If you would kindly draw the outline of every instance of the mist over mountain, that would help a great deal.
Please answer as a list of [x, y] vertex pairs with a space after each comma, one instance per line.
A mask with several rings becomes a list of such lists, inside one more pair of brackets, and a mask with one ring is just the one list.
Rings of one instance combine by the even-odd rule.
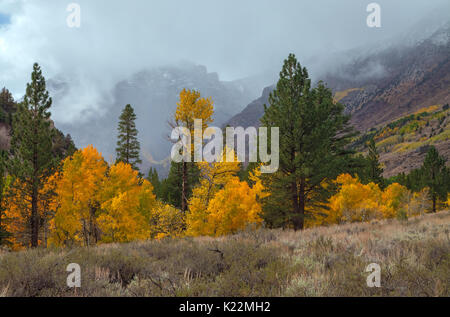
[[[352, 50], [346, 55], [337, 56], [336, 59], [339, 63], [318, 75], [311, 76], [317, 81], [322, 79], [335, 94], [335, 100], [343, 103], [346, 107], [346, 112], [352, 115], [351, 123], [362, 133], [381, 127], [402, 117], [416, 113], [420, 109], [436, 105], [444, 105], [450, 103], [450, 22], [435, 24], [439, 29], [426, 30], [427, 37], [417, 37], [415, 41], [410, 37], [399, 38], [397, 42], [393, 41], [388, 42], [373, 50], [360, 50], [358, 56], [357, 51]], [[260, 119], [264, 113], [264, 104], [268, 105], [269, 94], [276, 86], [272, 85], [265, 88], [261, 96], [253, 101], [243, 110], [228, 121], [225, 125], [247, 127], [260, 125]], [[423, 159], [425, 152], [402, 153], [402, 159], [398, 160], [399, 154], [389, 155], [382, 154], [382, 159], [388, 168], [386, 172], [390, 176], [393, 171], [407, 171], [416, 167]], [[450, 158], [448, 137], [443, 136], [436, 145], [444, 155]], [[429, 137], [435, 135], [431, 131]]]
[[[151, 163], [164, 160], [169, 156], [171, 144], [168, 138], [171, 132], [168, 122], [172, 119], [181, 90], [185, 88], [199, 90], [203, 97], [211, 97], [214, 103], [214, 126], [221, 126], [253, 99], [257, 97], [263, 87], [268, 84], [265, 76], [255, 76], [233, 81], [221, 81], [217, 73], [209, 73], [206, 67], [187, 62], [144, 70], [116, 84], [110, 97], [105, 96], [105, 102], [92, 108], [102, 111], [85, 111], [79, 120], [73, 120], [69, 122], [59, 122], [57, 126], [73, 137], [80, 148], [92, 143], [101, 151], [107, 160], [113, 161], [115, 157], [116, 138], [118, 117], [126, 104], [131, 104], [134, 108], [137, 115], [136, 125], [139, 131], [139, 139], [141, 143], [142, 169], [147, 170]], [[70, 83], [60, 78], [48, 79], [48, 88], [54, 99], [54, 108], [59, 112], [67, 100], [66, 96], [71, 94], [70, 89]]]

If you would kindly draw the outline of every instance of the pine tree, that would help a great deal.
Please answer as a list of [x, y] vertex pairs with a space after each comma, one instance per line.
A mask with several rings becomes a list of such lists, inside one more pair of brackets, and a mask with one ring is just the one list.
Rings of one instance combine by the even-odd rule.
[[331, 180], [348, 170], [352, 162], [351, 152], [345, 149], [353, 135], [352, 128], [348, 126], [349, 116], [343, 115], [344, 105], [334, 102], [332, 92], [321, 83], [315, 88], [311, 89], [311, 81], [305, 68], [301, 67], [294, 55], [290, 54], [288, 58], [284, 63], [276, 88], [269, 98], [269, 107], [265, 106], [265, 113], [261, 121], [263, 126], [272, 127], [279, 127], [279, 140], [280, 152], [278, 172], [265, 175], [265, 185], [271, 193], [265, 204], [265, 219], [273, 226], [292, 224], [294, 230], [303, 229], [307, 209], [316, 206], [322, 206], [331, 195]]
[[0, 122], [4, 122], [10, 125], [11, 125], [12, 121], [12, 116], [15, 111], [16, 107], [16, 105], [13, 97], [9, 90], [5, 88], [3, 88], [0, 93]]
[[5, 204], [5, 198], [6, 190], [8, 186], [6, 175], [6, 170], [7, 152], [4, 150], [0, 150], [0, 246], [4, 244], [6, 240], [9, 236], [9, 234], [5, 228], [4, 223], [4, 212], [6, 207]]
[[52, 170], [57, 164], [57, 160], [52, 154], [52, 139], [54, 135], [54, 130], [51, 126], [50, 115], [49, 111], [52, 101], [46, 89], [46, 83], [39, 66], [36, 62], [33, 67], [33, 71], [31, 75], [31, 83], [27, 84], [26, 94], [22, 103], [18, 105], [18, 109], [13, 119], [13, 126], [11, 144], [11, 151], [13, 156], [8, 165], [9, 173], [22, 184], [17, 190], [21, 191], [26, 198], [31, 202], [31, 210], [29, 211], [30, 237], [30, 243], [31, 247], [38, 247], [40, 219], [38, 211], [38, 207], [40, 203], [39, 191], [45, 183], [47, 177], [51, 174]]
[[447, 194], [449, 191], [449, 181], [450, 175], [449, 170], [446, 166], [446, 160], [444, 157], [440, 156], [436, 148], [432, 146], [427, 153], [422, 168], [423, 185], [430, 189], [430, 194], [432, 202], [432, 211], [436, 212], [437, 199], [444, 201], [447, 199]]
[[127, 104], [123, 110], [119, 120], [118, 132], [119, 132], [116, 151], [116, 155], [117, 157], [116, 162], [123, 162], [131, 165], [133, 169], [138, 170], [138, 164], [142, 163], [140, 156], [140, 144], [137, 138], [138, 132], [135, 125], [136, 115], [131, 105]]
[[154, 190], [154, 194], [155, 194], [157, 198], [161, 198], [161, 192], [160, 194], [161, 188], [161, 184], [158, 173], [156, 169], [151, 167], [148, 173], [147, 179], [153, 186]]
[[365, 183], [373, 182], [377, 184], [382, 188], [384, 187], [383, 169], [379, 161], [379, 154], [377, 150], [375, 142], [373, 138], [371, 138], [368, 145], [368, 154], [366, 160], [367, 164], [365, 174]]
[[[171, 162], [171, 165], [168, 177], [161, 181], [160, 193], [160, 197], [162, 201], [173, 206], [177, 208], [182, 209], [183, 176], [183, 162], [179, 163]], [[192, 193], [192, 189], [198, 184], [200, 175], [200, 171], [196, 163], [187, 163], [186, 166], [186, 183], [190, 185], [184, 188], [187, 188], [186, 195], [187, 197], [191, 197]]]

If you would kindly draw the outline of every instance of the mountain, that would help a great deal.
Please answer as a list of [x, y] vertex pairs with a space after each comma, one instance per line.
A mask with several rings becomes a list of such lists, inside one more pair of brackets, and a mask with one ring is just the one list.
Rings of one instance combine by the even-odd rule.
[[[317, 77], [335, 92], [335, 100], [343, 103], [346, 107], [346, 112], [352, 115], [351, 123], [364, 135], [383, 128], [390, 123], [416, 113], [425, 107], [435, 106], [440, 107], [450, 102], [450, 23], [445, 23], [427, 37], [415, 42], [408, 39], [407, 44], [386, 45], [352, 58], [348, 61], [339, 66], [330, 67], [329, 71]], [[412, 149], [405, 146], [402, 151], [389, 155], [391, 148], [384, 148], [385, 176], [389, 176], [398, 171], [406, 172], [415, 167], [422, 161], [425, 154], [416, 148]], [[225, 124], [232, 126], [259, 126], [259, 120], [264, 112], [264, 104], [268, 104], [268, 96], [275, 86], [270, 86], [264, 89], [263, 94]], [[446, 120], [443, 126], [435, 127], [440, 131], [445, 130], [442, 136], [433, 142], [448, 159], [450, 156]], [[412, 142], [423, 142], [423, 138], [436, 136], [429, 130], [428, 134], [418, 135], [417, 140], [410, 136]], [[338, 55], [335, 59], [341, 61], [348, 59]], [[348, 54], [354, 56], [355, 52]]]
[[[214, 103], [214, 126], [221, 126], [253, 99], [257, 97], [263, 86], [264, 79], [260, 76], [251, 77], [235, 81], [221, 81], [217, 73], [211, 73], [203, 66], [190, 63], [183, 63], [178, 65], [159, 67], [139, 72], [124, 80], [117, 83], [113, 89], [112, 96], [110, 103], [101, 104], [99, 108], [107, 110], [94, 115], [88, 113], [82, 122], [76, 121], [69, 123], [58, 123], [58, 127], [71, 134], [78, 146], [82, 147], [92, 143], [99, 149], [107, 160], [113, 161], [115, 152], [118, 116], [126, 104], [131, 104], [134, 108], [137, 115], [137, 125], [141, 147], [143, 164], [141, 168], [144, 173], [152, 165], [156, 165], [163, 175], [168, 170], [160, 164], [167, 165], [171, 144], [168, 138], [170, 131], [168, 121], [172, 118], [180, 92], [183, 88], [199, 90], [203, 97], [211, 97]], [[49, 89], [54, 99], [55, 106], [61, 107], [61, 101], [70, 89], [70, 85], [63, 80], [54, 79], [49, 81]]]
[[264, 88], [262, 95], [257, 99], [253, 101], [243, 110], [239, 113], [231, 118], [224, 126], [228, 125], [232, 127], [236, 127], [240, 126], [245, 127], [253, 126], [258, 127], [260, 124], [260, 119], [264, 113], [264, 104], [268, 104], [269, 94], [274, 90], [275, 86], [271, 86]]
[[365, 131], [377, 125], [387, 123], [402, 116], [413, 113], [423, 107], [450, 102], [450, 24], [436, 31], [431, 37], [410, 46], [398, 46], [389, 48], [372, 55], [358, 58], [334, 72], [326, 74], [323, 79], [336, 93], [336, 99], [346, 105], [347, 112], [352, 113], [352, 122], [358, 130]]
[[380, 161], [384, 166], [384, 176], [389, 177], [408, 172], [421, 166], [425, 156], [430, 146], [435, 146], [441, 155], [449, 159], [450, 157], [450, 113], [449, 104], [442, 106], [436, 105], [420, 109], [413, 114], [402, 117], [385, 125], [373, 128], [359, 136], [353, 145], [356, 150], [360, 152], [366, 152], [366, 147], [367, 141], [373, 137], [380, 155]]

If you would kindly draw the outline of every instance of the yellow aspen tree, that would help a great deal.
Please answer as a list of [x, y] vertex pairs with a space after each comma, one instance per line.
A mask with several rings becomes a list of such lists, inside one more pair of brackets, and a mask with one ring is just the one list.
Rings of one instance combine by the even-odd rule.
[[397, 183], [394, 183], [390, 185], [383, 191], [382, 196], [381, 204], [382, 206], [381, 210], [384, 218], [393, 218], [397, 217], [402, 210], [406, 216], [408, 205], [408, 194], [409, 192], [407, 188]]
[[203, 233], [212, 236], [219, 236], [236, 233], [238, 230], [242, 230], [251, 225], [258, 226], [263, 222], [260, 216], [262, 211], [261, 205], [258, 199], [259, 188], [255, 187], [251, 188], [246, 181], [240, 181], [238, 177], [234, 177], [226, 183], [223, 189], [219, 190], [209, 204], [207, 211], [208, 218]]
[[[176, 126], [185, 127], [190, 131], [191, 137], [191, 154], [192, 152], [194, 143], [192, 139], [194, 136], [194, 123], [196, 119], [202, 119], [202, 126], [201, 137], [203, 137], [203, 132], [213, 120], [212, 118], [213, 112], [213, 103], [211, 98], [202, 98], [199, 91], [184, 89], [180, 93], [180, 97], [174, 117]], [[188, 162], [184, 161], [182, 163], [182, 187], [181, 208], [184, 213], [187, 209], [188, 193], [189, 189], [188, 178]]]
[[84, 149], [77, 151], [72, 157], [66, 158], [63, 162], [62, 171], [56, 175], [56, 193], [55, 204], [57, 208], [56, 212], [50, 227], [52, 232], [49, 242], [56, 245], [91, 245], [97, 243], [100, 237], [100, 233], [96, 221], [96, 213], [100, 207], [99, 194], [108, 168], [107, 164], [99, 152], [93, 146], [89, 146]]
[[127, 242], [135, 240], [142, 240], [150, 238], [150, 217], [153, 209], [157, 207], [156, 197], [153, 193], [153, 185], [148, 181], [140, 178], [138, 171], [134, 170], [130, 164], [119, 162], [111, 167], [108, 176], [103, 182], [100, 197], [102, 203], [97, 222], [102, 235], [101, 242], [107, 243], [114, 242]]
[[151, 227], [151, 237], [158, 240], [169, 237], [173, 238], [178, 237], [184, 236], [186, 224], [185, 223], [185, 214], [180, 211], [174, 207], [163, 203], [158, 201], [157, 208], [152, 211], [150, 223]]
[[330, 198], [328, 207], [318, 212], [320, 218], [323, 213], [321, 224], [336, 224], [348, 222], [353, 222], [366, 221], [377, 218], [382, 218], [380, 202], [383, 194], [377, 184], [371, 183], [365, 185], [359, 182], [359, 180], [348, 174], [342, 174], [334, 181], [339, 187], [338, 192]]
[[[224, 187], [229, 180], [236, 176], [240, 169], [240, 162], [226, 162], [223, 158], [222, 162], [217, 162], [209, 163], [204, 161], [197, 163], [200, 171], [200, 184], [193, 189], [192, 197], [189, 201], [189, 210], [186, 215], [187, 233], [189, 235], [200, 235], [204, 233], [203, 228], [208, 218], [207, 213], [208, 206], [210, 201], [219, 190]], [[222, 155], [224, 159], [228, 150], [230, 149], [225, 149]]]

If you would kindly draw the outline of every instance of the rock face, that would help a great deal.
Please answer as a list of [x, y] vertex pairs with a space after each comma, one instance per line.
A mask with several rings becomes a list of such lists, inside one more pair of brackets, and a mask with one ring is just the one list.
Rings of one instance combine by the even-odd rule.
[[[450, 102], [450, 28], [448, 25], [436, 32], [429, 38], [413, 46], [388, 48], [375, 54], [359, 58], [341, 66], [329, 73], [322, 75], [320, 79], [324, 81], [337, 95], [340, 102], [346, 105], [346, 111], [352, 114], [352, 122], [358, 130], [365, 131], [376, 125], [385, 123], [414, 112], [422, 107], [438, 104], [445, 104]], [[271, 86], [265, 89], [261, 97], [249, 104], [243, 111], [232, 118], [227, 124], [232, 125], [236, 123], [243, 126], [254, 125], [263, 114], [263, 105], [268, 103], [268, 92], [275, 87]]]
[[[131, 104], [134, 108], [137, 115], [136, 125], [139, 131], [139, 139], [141, 143], [141, 157], [144, 162], [141, 168], [143, 172], [151, 165], [150, 161], [161, 161], [170, 155], [171, 144], [168, 140], [170, 129], [168, 122], [173, 116], [179, 96], [180, 91], [185, 88], [199, 90], [203, 97], [211, 97], [214, 103], [214, 126], [221, 126], [253, 99], [257, 97], [263, 86], [255, 85], [253, 78], [244, 79], [236, 81], [221, 81], [217, 73], [209, 73], [205, 67], [188, 63], [175, 66], [160, 67], [139, 72], [127, 79], [117, 83], [113, 91], [113, 100], [111, 104], [100, 105], [100, 108], [107, 109], [104, 114], [91, 116], [83, 122], [74, 122], [69, 124], [58, 123], [58, 127], [71, 134], [76, 143], [80, 147], [93, 143], [102, 153], [107, 161], [112, 161], [115, 153], [116, 130], [119, 115], [126, 104]], [[64, 83], [50, 81], [51, 94], [54, 98], [54, 104], [58, 104], [67, 89], [71, 89]]]
[[369, 129], [376, 125], [383, 124], [408, 114], [412, 113], [425, 106], [450, 103], [450, 26], [439, 30], [429, 38], [413, 46], [396, 48], [390, 48], [373, 55], [355, 60], [353, 63], [344, 66], [337, 72], [324, 76], [324, 81], [336, 92], [359, 88], [349, 93], [339, 101], [346, 105], [348, 112], [352, 114], [352, 122], [359, 130], [364, 131]]
[[250, 103], [243, 111], [238, 114], [234, 116], [225, 124], [230, 126], [235, 127], [241, 126], [245, 128], [250, 126], [259, 127], [260, 123], [260, 119], [264, 113], [264, 104], [268, 105], [268, 101], [270, 93], [275, 89], [275, 86], [272, 86], [264, 88], [262, 96], [255, 100]]

